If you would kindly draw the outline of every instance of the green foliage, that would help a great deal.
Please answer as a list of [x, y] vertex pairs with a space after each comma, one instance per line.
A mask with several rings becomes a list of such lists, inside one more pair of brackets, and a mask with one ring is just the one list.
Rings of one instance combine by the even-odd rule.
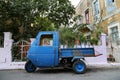
[[80, 24], [78, 25], [77, 25], [73, 27], [73, 31], [75, 36], [75, 40], [76, 39], [83, 43], [87, 43], [88, 39], [87, 36], [85, 36], [86, 31], [85, 33], [84, 29], [88, 29], [87, 26], [87, 24]]
[[[61, 44], [66, 44], [66, 40], [69, 47], [69, 45], [72, 45], [74, 44], [74, 40], [78, 40], [82, 43], [87, 44], [88, 42], [93, 45], [97, 45], [100, 38], [101, 33], [102, 31], [100, 27], [94, 28], [91, 30], [87, 27], [87, 24], [81, 24], [72, 28], [66, 27], [64, 27], [60, 29], [60, 33], [61, 37], [60, 36], [61, 40], [60, 38], [61, 42]], [[87, 33], [86, 31], [85, 33], [84, 29], [88, 29]], [[86, 36], [86, 32], [87, 34], [89, 31], [90, 34]]]
[[70, 23], [69, 20], [73, 17], [71, 16], [75, 13], [74, 8], [69, 1], [70, 0], [51, 0], [50, 5], [51, 5], [50, 9], [50, 13], [48, 15], [49, 19], [53, 22], [58, 25], [63, 24], [65, 25]]
[[[70, 0], [0, 0], [0, 32], [9, 31], [13, 33], [13, 37], [16, 41], [20, 38], [24, 38], [35, 37], [36, 34], [40, 31], [45, 30], [43, 31], [52, 30], [57, 30], [61, 24], [67, 25], [71, 22], [69, 20], [73, 17], [71, 16], [75, 13], [74, 8], [69, 1]], [[32, 23], [32, 27], [31, 25]]]
[[93, 44], [97, 45], [101, 35], [102, 29], [98, 26], [95, 27], [97, 28], [93, 28], [91, 32], [90, 39], [91, 44]]
[[[32, 27], [29, 27], [29, 30], [25, 33], [28, 34], [29, 34], [31, 35], [27, 35], [30, 37], [35, 37], [38, 33], [40, 31], [52, 31], [57, 29], [54, 27], [52, 22], [47, 18], [42, 18], [40, 17], [35, 20], [35, 24], [34, 25], [36, 26]], [[31, 33], [34, 32], [34, 33], [35, 34], [30, 34]]]
[[20, 61], [20, 50], [19, 46], [13, 46], [11, 51], [12, 51], [13, 62], [15, 59], [19, 59]]
[[61, 28], [60, 29], [60, 40], [61, 44], [65, 45], [66, 44], [69, 46], [73, 46], [75, 37], [74, 33], [72, 32], [72, 28], [67, 27], [63, 27]]

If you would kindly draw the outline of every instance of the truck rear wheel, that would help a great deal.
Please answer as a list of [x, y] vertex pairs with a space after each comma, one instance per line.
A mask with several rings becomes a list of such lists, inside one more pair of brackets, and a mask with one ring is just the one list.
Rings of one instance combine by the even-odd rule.
[[36, 69], [36, 68], [31, 61], [27, 61], [25, 65], [25, 70], [30, 73], [30, 72], [34, 72]]
[[74, 62], [73, 65], [73, 71], [78, 74], [81, 74], [85, 72], [86, 70], [86, 66], [84, 62], [80, 60], [78, 60]]

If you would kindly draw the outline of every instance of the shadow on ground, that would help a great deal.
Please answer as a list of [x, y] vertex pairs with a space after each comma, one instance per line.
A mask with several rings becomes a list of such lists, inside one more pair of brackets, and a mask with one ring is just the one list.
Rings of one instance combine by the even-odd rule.
[[73, 73], [73, 70], [71, 69], [58, 68], [48, 68], [44, 69], [39, 69], [34, 73], [49, 73], [47, 74], [52, 73]]
[[[42, 69], [38, 69], [33, 73], [45, 73], [45, 74], [49, 73], [47, 74], [51, 73], [55, 74], [56, 73], [75, 73], [72, 69], [68, 69], [64, 68], [66, 69], [62, 68], [46, 68]], [[85, 74], [89, 73], [87, 74], [92, 73], [99, 72], [103, 72], [107, 70], [108, 71], [112, 70], [116, 70], [116, 67], [115, 69], [113, 68], [104, 68], [106, 69], [102, 68], [87, 68], [85, 72]]]

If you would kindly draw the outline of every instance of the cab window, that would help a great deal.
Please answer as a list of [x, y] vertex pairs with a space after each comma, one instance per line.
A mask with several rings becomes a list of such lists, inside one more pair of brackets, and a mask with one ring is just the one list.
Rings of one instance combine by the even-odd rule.
[[45, 33], [45, 35], [41, 35], [40, 42], [40, 46], [53, 46], [53, 35], [51, 34], [46, 35]]

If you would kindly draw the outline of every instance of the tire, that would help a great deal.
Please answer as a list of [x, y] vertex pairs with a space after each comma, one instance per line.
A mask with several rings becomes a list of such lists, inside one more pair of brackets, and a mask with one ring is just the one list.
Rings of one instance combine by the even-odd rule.
[[78, 60], [74, 62], [73, 65], [73, 71], [78, 74], [82, 74], [85, 73], [86, 69], [86, 65], [83, 61], [79, 60]]
[[31, 61], [27, 61], [25, 65], [25, 70], [30, 73], [33, 72], [35, 72], [36, 68], [32, 63]]

